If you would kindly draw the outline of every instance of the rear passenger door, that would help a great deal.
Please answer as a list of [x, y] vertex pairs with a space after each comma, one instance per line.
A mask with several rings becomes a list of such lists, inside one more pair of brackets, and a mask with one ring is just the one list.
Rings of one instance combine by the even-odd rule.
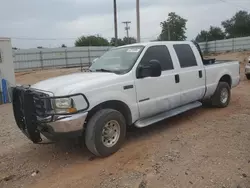
[[197, 51], [196, 47], [194, 45], [184, 44], [175, 44], [173, 46], [180, 64], [180, 69], [179, 73], [181, 89], [182, 94], [181, 95], [181, 102], [183, 105], [192, 102], [202, 99], [205, 93], [205, 71], [203, 66], [201, 63], [201, 58], [199, 54], [198, 53], [194, 53], [192, 50]]
[[173, 62], [168, 48], [164, 45], [157, 45], [153, 46], [149, 46], [146, 50], [139, 63], [137, 69], [141, 66], [147, 65], [150, 60], [158, 60], [160, 63], [162, 69], [162, 73], [160, 77], [152, 77], [138, 78], [137, 75], [135, 81], [139, 110], [140, 114], [140, 118], [148, 117], [167, 110], [171, 109], [180, 105], [180, 84], [176, 83], [175, 76], [176, 72], [176, 68]]

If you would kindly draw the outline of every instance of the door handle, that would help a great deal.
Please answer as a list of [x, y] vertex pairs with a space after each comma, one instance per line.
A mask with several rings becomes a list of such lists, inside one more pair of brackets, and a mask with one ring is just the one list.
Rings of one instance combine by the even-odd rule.
[[175, 83], [179, 83], [180, 82], [180, 78], [178, 74], [176, 74], [175, 77]]
[[203, 74], [202, 76], [202, 70], [199, 70], [199, 78], [202, 78]]

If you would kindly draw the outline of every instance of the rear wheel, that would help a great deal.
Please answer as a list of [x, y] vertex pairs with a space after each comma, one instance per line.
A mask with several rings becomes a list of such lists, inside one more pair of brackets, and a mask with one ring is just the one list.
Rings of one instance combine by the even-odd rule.
[[246, 74], [246, 77], [249, 81], [250, 79], [250, 74]]
[[219, 82], [219, 83], [215, 92], [212, 98], [212, 104], [217, 107], [222, 108], [227, 107], [230, 101], [231, 96], [231, 92], [229, 84], [225, 82]]
[[87, 147], [91, 152], [97, 156], [105, 157], [110, 155], [114, 153], [119, 150], [124, 141], [126, 133], [126, 124], [124, 116], [118, 111], [111, 109], [102, 109], [92, 116], [87, 124], [86, 132], [85, 137], [85, 142]]

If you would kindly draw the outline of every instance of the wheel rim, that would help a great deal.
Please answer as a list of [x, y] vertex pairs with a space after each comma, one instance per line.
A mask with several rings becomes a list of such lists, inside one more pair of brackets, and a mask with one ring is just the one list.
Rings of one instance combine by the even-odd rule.
[[102, 143], [107, 147], [111, 147], [115, 145], [118, 141], [120, 136], [120, 127], [119, 123], [115, 120], [110, 120], [112, 121], [107, 122], [103, 128], [102, 133]]
[[227, 102], [229, 95], [228, 90], [225, 88], [223, 88], [221, 92], [221, 94], [220, 99], [223, 104]]

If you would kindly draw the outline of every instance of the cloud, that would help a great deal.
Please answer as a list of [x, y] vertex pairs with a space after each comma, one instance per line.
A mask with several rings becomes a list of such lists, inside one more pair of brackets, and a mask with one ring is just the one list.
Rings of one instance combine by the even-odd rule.
[[[41, 0], [9, 0], [2, 2], [0, 9], [0, 36], [24, 37], [33, 38], [60, 38], [57, 40], [20, 40], [12, 39], [13, 46], [21, 48], [29, 48], [38, 46], [53, 47], [59, 46], [63, 43], [69, 46], [74, 46], [74, 39], [82, 35], [99, 34], [110, 39], [114, 35], [113, 28], [113, 1], [101, 0]], [[250, 0], [239, 0], [237, 1], [227, 0], [228, 4], [217, 0], [209, 0], [211, 1], [202, 0], [141, 0], [141, 34], [143, 42], [154, 39], [158, 36], [161, 30], [160, 26], [160, 22], [166, 19], [169, 12], [175, 12], [188, 20], [187, 27], [187, 33], [188, 39], [193, 39], [201, 29], [206, 29], [213, 25], [220, 26], [221, 21], [232, 17], [235, 12], [240, 10], [239, 6], [233, 6], [236, 4], [245, 7], [250, 7]], [[136, 36], [136, 23], [135, 0], [117, 0], [118, 12], [118, 21], [119, 37], [125, 37], [124, 26], [121, 21], [131, 20], [130, 36]]]

